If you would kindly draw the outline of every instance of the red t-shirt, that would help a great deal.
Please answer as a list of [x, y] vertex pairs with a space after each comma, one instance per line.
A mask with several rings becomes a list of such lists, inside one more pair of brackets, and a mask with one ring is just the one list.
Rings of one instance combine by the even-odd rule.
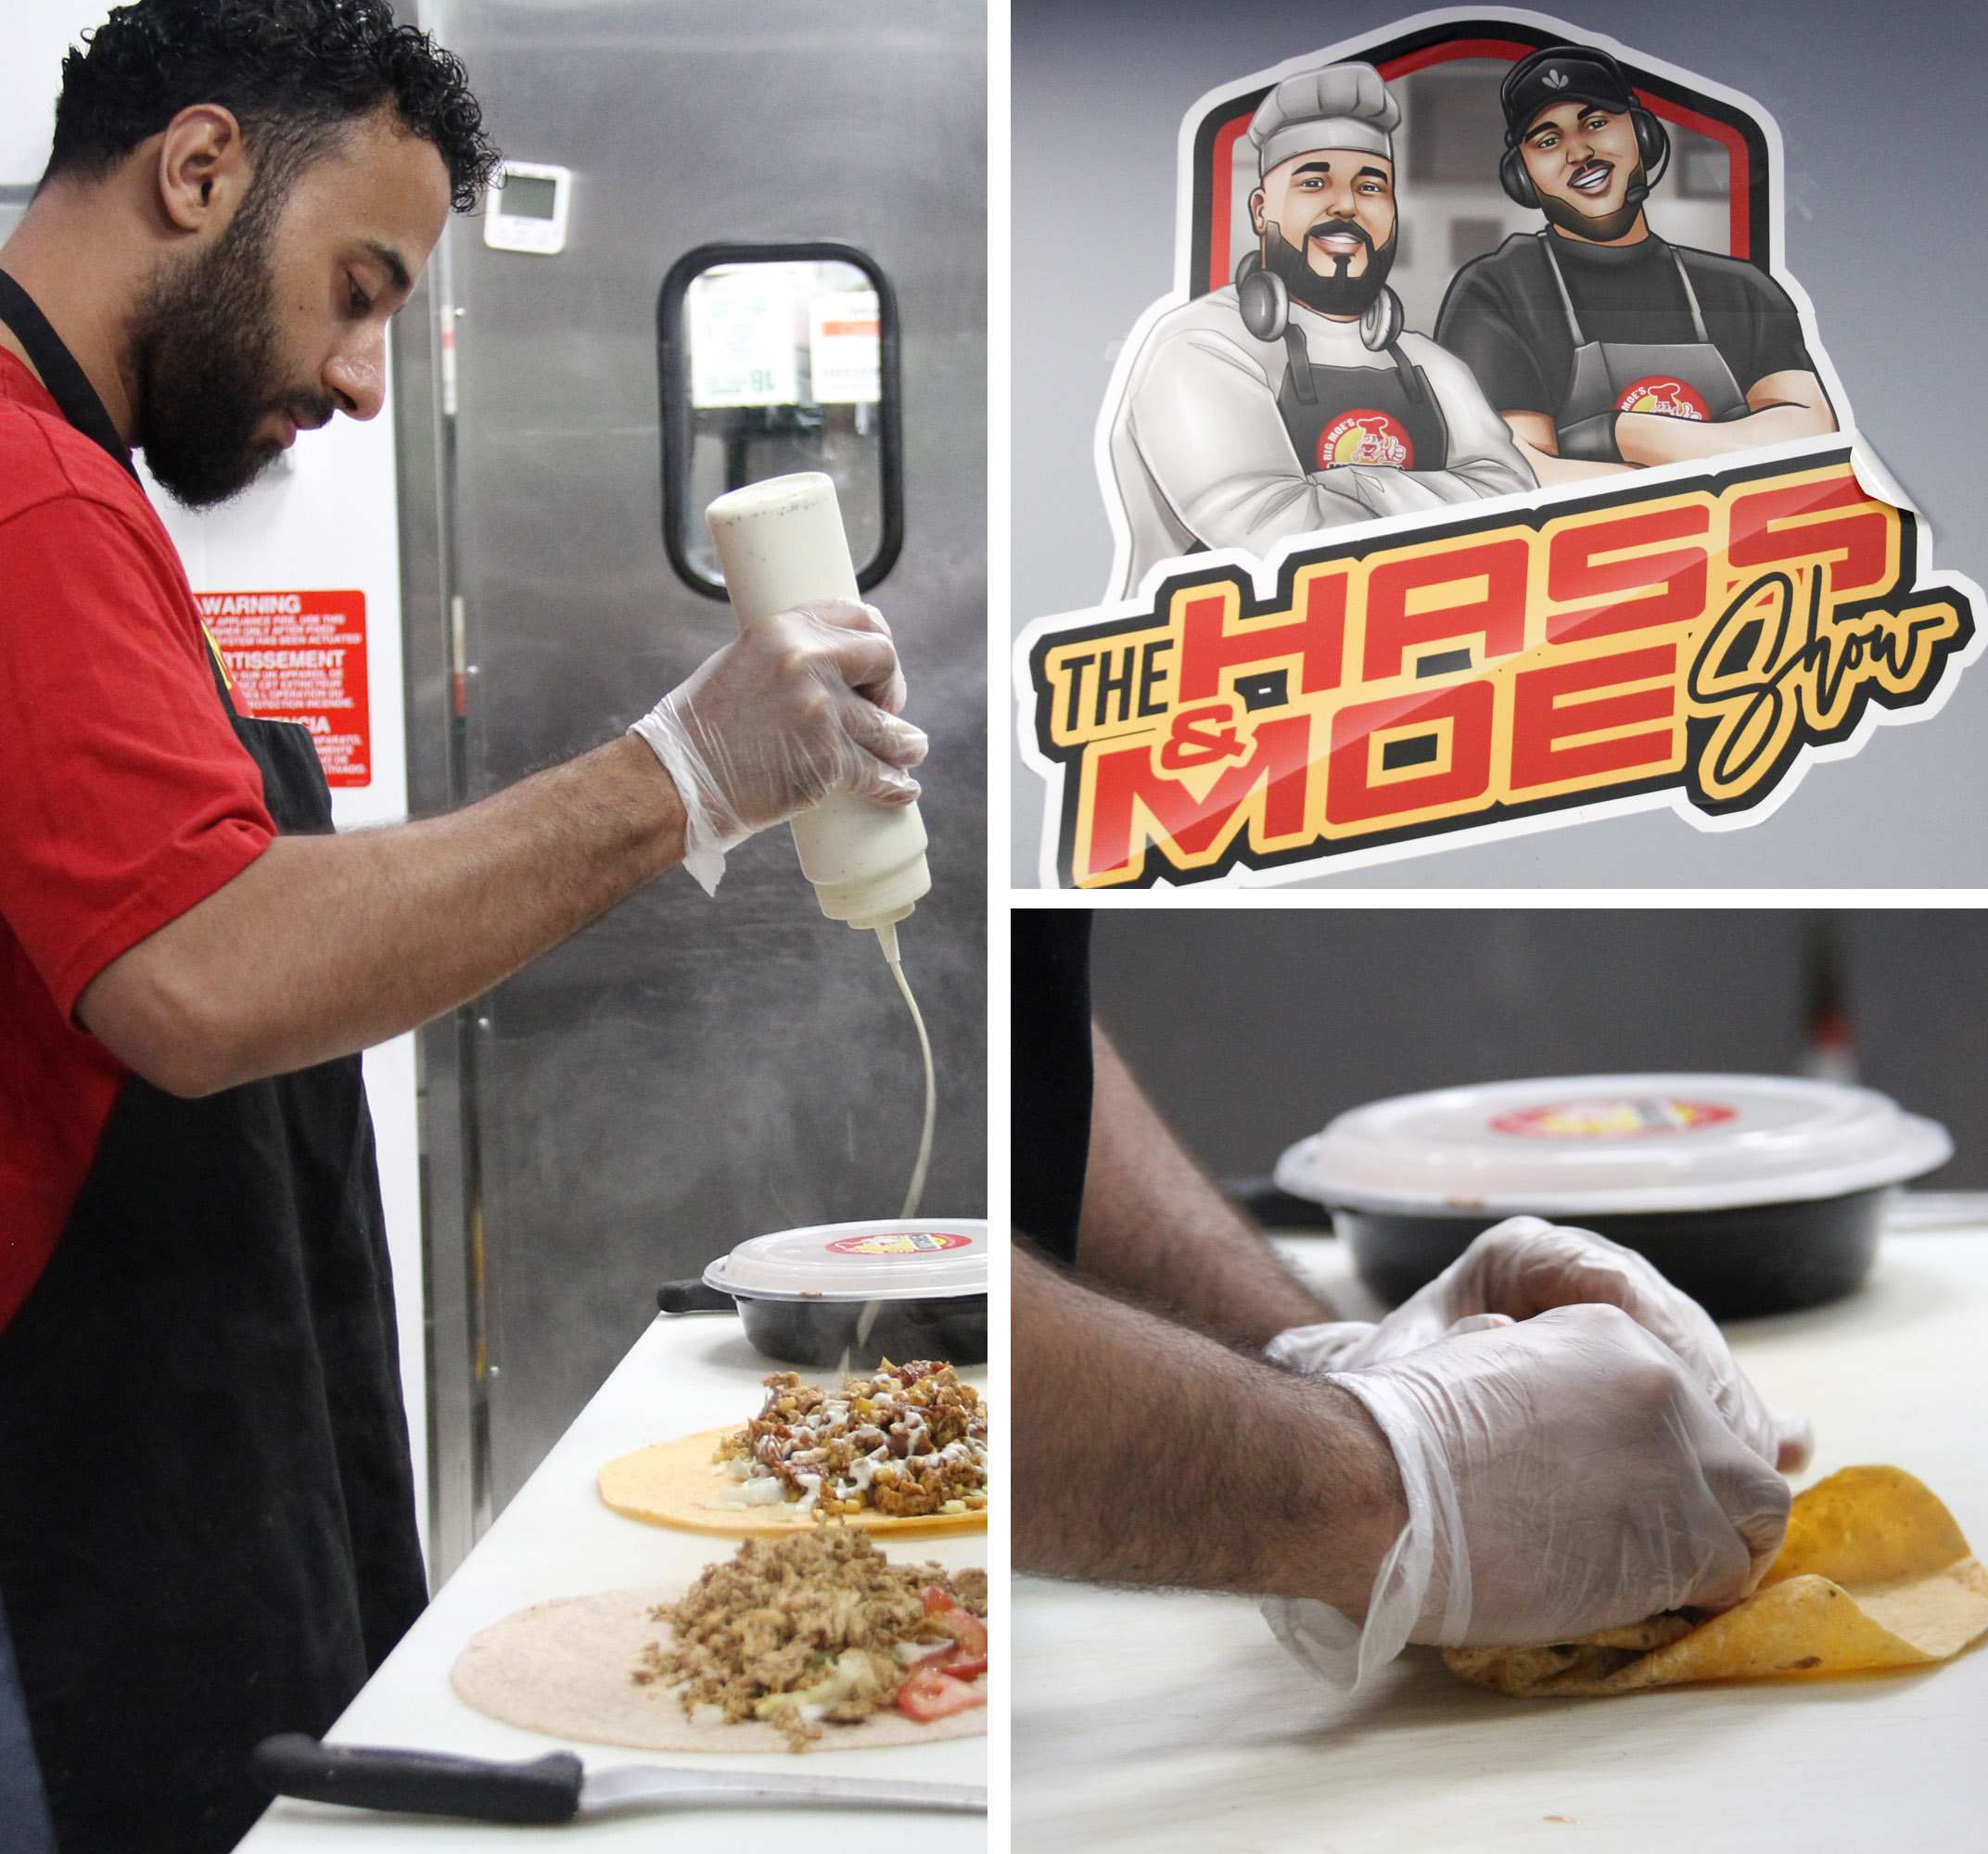
[[129, 1071], [70, 1018], [78, 995], [111, 960], [240, 873], [274, 835], [255, 763], [235, 738], [214, 684], [198, 610], [172, 542], [137, 483], [96, 445], [70, 427], [31, 371], [0, 349], [0, 1327], [5, 1327], [40, 1276], [92, 1163], [105, 1123]]

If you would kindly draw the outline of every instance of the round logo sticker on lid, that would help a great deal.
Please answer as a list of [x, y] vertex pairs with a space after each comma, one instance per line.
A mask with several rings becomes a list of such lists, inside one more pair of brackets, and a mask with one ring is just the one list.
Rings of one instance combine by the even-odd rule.
[[1413, 443], [1406, 427], [1386, 413], [1372, 409], [1355, 409], [1331, 423], [1319, 436], [1316, 466], [1324, 470], [1337, 464], [1365, 464], [1412, 469], [1414, 457]]
[[1701, 1130], [1736, 1118], [1736, 1110], [1717, 1103], [1666, 1098], [1582, 1099], [1531, 1108], [1498, 1116], [1489, 1124], [1495, 1132], [1536, 1137], [1574, 1138], [1657, 1135]]
[[1699, 422], [1709, 421], [1709, 410], [1703, 398], [1689, 385], [1670, 375], [1649, 375], [1636, 381], [1622, 393], [1614, 409], [1619, 413], [1633, 413], [1668, 416]]
[[828, 1243], [825, 1247], [831, 1252], [858, 1255], [888, 1256], [943, 1251], [971, 1246], [972, 1238], [955, 1233], [930, 1231], [892, 1231], [846, 1238]]

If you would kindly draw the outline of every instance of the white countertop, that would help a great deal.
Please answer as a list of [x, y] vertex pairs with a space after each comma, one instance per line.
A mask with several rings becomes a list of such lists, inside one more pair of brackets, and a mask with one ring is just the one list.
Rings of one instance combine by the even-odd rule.
[[[448, 1671], [476, 1632], [522, 1606], [549, 1598], [694, 1579], [705, 1565], [730, 1556], [737, 1541], [645, 1525], [613, 1513], [600, 1502], [595, 1478], [604, 1462], [638, 1447], [745, 1420], [760, 1407], [759, 1379], [783, 1367], [749, 1349], [733, 1316], [659, 1317], [646, 1331], [326, 1737], [331, 1740], [516, 1760], [570, 1747], [593, 1769], [638, 1764], [793, 1771], [801, 1761], [785, 1754], [729, 1757], [720, 1761], [554, 1740], [488, 1719], [455, 1697]], [[935, 1854], [985, 1854], [988, 1835], [985, 1818], [730, 1807], [640, 1813], [535, 1830], [371, 1812], [285, 1800], [276, 1802], [240, 1845], [247, 1854], [316, 1854], [316, 1850], [358, 1849], [373, 1854], [421, 1854], [519, 1845], [514, 1836], [578, 1836], [590, 1853], [656, 1847], [666, 1834], [673, 1854], [733, 1854], [786, 1845], [800, 1832], [836, 1847], [891, 1834]], [[806, 1754], [810, 1771], [987, 1784], [987, 1739], [974, 1738], [898, 1749]], [[896, 1542], [885, 1547], [892, 1558], [964, 1568], [988, 1564], [986, 1533]], [[961, 1374], [984, 1390], [984, 1370]], [[826, 1383], [834, 1374], [803, 1373]]]
[[[1333, 1695], [1286, 1657], [1247, 1599], [1141, 1594], [1019, 1578], [1014, 1600], [1013, 1840], [1032, 1850], [1138, 1848], [1141, 1854], [1402, 1854], [1457, 1848], [1823, 1854], [1899, 1848], [1928, 1854], [1988, 1847], [1988, 1645], [1931, 1669], [1810, 1684], [1709, 1686], [1609, 1699], [1513, 1701], [1471, 1687], [1447, 1672], [1434, 1650], [1411, 1649], [1357, 1699]], [[1988, 1555], [1988, 1230], [1887, 1237], [1867, 1286], [1837, 1305], [1727, 1327], [1735, 1353], [1765, 1397], [1806, 1412], [1817, 1433], [1817, 1457], [1798, 1486], [1854, 1463], [1895, 1463], [1922, 1478], [1953, 1511], [1973, 1544]], [[1280, 1242], [1349, 1312], [1364, 1311], [1344, 1244], [1319, 1238]]]

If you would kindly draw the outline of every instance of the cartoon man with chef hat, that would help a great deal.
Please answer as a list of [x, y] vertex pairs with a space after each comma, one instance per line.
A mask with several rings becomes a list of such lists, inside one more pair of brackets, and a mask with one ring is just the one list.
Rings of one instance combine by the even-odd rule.
[[1542, 210], [1548, 223], [1539, 233], [1517, 235], [1453, 278], [1436, 323], [1436, 339], [1468, 363], [1542, 483], [1568, 481], [1833, 432], [1838, 425], [1807, 349], [1793, 301], [1765, 272], [1740, 259], [1669, 244], [1649, 227], [1644, 202], [1670, 159], [1670, 136], [1612, 56], [1596, 47], [1551, 45], [1513, 65], [1501, 84], [1506, 146], [1498, 179], [1514, 203]]
[[1127, 372], [1123, 396], [1109, 415], [1108, 452], [1128, 533], [1114, 593], [1130, 595], [1156, 561], [1230, 545], [1263, 553], [1283, 538], [1529, 489], [1535, 479], [1469, 369], [1429, 339], [1404, 329], [1401, 304], [1386, 283], [1398, 238], [1394, 138], [1401, 109], [1376, 71], [1365, 63], [1338, 63], [1286, 77], [1263, 100], [1247, 130], [1260, 177], [1248, 206], [1257, 242], [1239, 265], [1235, 282], [1165, 312], [1152, 325]]

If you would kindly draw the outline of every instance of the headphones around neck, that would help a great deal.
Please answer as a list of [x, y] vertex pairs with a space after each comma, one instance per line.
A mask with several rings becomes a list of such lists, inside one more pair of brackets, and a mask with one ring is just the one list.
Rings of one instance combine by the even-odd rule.
[[[1245, 252], [1236, 270], [1239, 311], [1246, 331], [1259, 340], [1275, 341], [1284, 337], [1289, 324], [1289, 292], [1281, 277], [1262, 265], [1260, 252], [1254, 248]], [[1363, 344], [1370, 351], [1385, 351], [1395, 345], [1405, 326], [1405, 311], [1392, 287], [1383, 285], [1378, 297], [1362, 315], [1358, 325]]]
[[[1666, 171], [1672, 146], [1664, 125], [1648, 108], [1631, 100], [1629, 112], [1645, 176], [1640, 187], [1632, 188], [1626, 203], [1639, 206]], [[1501, 157], [1498, 174], [1504, 192], [1514, 203], [1528, 210], [1541, 210], [1538, 196], [1525, 165], [1522, 146], [1514, 140]], [[1568, 47], [1560, 46], [1536, 52], [1512, 68], [1501, 85], [1502, 94], [1509, 96], [1533, 70], [1551, 58], [1568, 57]], [[1602, 66], [1620, 82], [1622, 92], [1633, 99], [1635, 91], [1616, 60], [1607, 53], [1585, 47], [1578, 54], [1583, 60]]]

